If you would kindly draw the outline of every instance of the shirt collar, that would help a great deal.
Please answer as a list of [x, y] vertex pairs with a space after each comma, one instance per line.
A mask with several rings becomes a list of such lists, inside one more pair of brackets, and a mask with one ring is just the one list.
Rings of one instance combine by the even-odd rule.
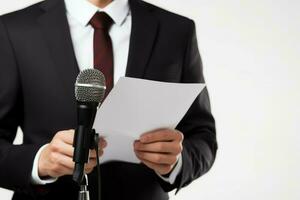
[[128, 0], [114, 0], [108, 5], [104, 8], [99, 8], [94, 5], [87, 0], [64, 0], [65, 2], [67, 12], [80, 23], [84, 26], [88, 25], [89, 22], [96, 12], [101, 11], [99, 12], [104, 12], [110, 16], [117, 25], [121, 26], [124, 21], [126, 18], [129, 12], [129, 5]]

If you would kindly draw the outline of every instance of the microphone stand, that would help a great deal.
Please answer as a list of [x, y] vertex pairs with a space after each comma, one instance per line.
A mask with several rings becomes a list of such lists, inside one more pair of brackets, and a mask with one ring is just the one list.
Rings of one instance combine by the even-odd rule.
[[[99, 151], [99, 146], [98, 146], [100, 138], [98, 133], [96, 133], [95, 129], [92, 129], [90, 136], [89, 148], [91, 149], [95, 149], [96, 153], [97, 166], [97, 170], [98, 176], [97, 175], [98, 183], [98, 199], [101, 200], [101, 183], [100, 170]], [[78, 184], [80, 185], [80, 189], [79, 193], [78, 200], [90, 200], [88, 188], [88, 177], [85, 173], [82, 178], [82, 181]], [[77, 182], [79, 182], [78, 180], [77, 178]]]
[[88, 188], [87, 189], [88, 185], [88, 176], [85, 174], [84, 178], [81, 184], [80, 185], [80, 189], [79, 193], [78, 200], [90, 200]]

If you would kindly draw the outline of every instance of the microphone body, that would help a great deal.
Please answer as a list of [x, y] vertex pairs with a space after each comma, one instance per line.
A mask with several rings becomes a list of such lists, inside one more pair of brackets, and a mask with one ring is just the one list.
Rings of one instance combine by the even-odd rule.
[[89, 156], [89, 150], [94, 148], [94, 141], [95, 131], [92, 129], [96, 114], [98, 106], [102, 101], [104, 97], [105, 91], [105, 78], [102, 72], [96, 69], [87, 69], [82, 71], [81, 71], [77, 77], [75, 85], [75, 95], [77, 102], [77, 127], [75, 130], [75, 134], [73, 144], [74, 150], [73, 161], [75, 162], [75, 166], [73, 174], [73, 180], [79, 184], [81, 184], [83, 180], [84, 176], [84, 165], [88, 162]]
[[84, 174], [84, 166], [86, 162], [87, 164], [89, 157], [89, 148], [90, 150], [93, 146], [93, 142], [94, 136], [92, 129], [93, 124], [95, 117], [97, 111], [98, 103], [94, 102], [79, 102], [78, 100], [77, 105], [77, 124], [78, 122], [77, 128], [75, 131], [75, 135], [73, 144], [74, 148], [73, 162], [74, 161], [75, 162], [75, 166], [73, 175], [73, 179], [77, 182], [79, 183], [82, 181]]

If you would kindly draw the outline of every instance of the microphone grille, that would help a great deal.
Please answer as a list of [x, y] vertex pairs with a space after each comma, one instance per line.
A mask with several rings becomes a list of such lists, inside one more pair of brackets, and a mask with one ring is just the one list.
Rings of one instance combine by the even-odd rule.
[[75, 96], [77, 101], [84, 102], [92, 102], [101, 103], [104, 97], [105, 93], [105, 78], [102, 72], [96, 69], [86, 69], [81, 71], [77, 77], [75, 85]]

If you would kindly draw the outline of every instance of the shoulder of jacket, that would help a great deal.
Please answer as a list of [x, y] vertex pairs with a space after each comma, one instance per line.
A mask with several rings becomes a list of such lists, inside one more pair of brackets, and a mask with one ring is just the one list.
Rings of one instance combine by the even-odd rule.
[[184, 27], [188, 26], [192, 26], [194, 25], [194, 21], [191, 19], [185, 16], [177, 14], [164, 8], [162, 8], [160, 7], [147, 2], [141, 1], [140, 2], [141, 4], [152, 12], [159, 20], [164, 22], [169, 23], [172, 25], [179, 26], [184, 26]]
[[42, 13], [41, 12], [40, 6], [41, 2], [34, 4], [24, 8], [8, 13], [4, 14], [0, 16], [0, 22], [1, 20], [4, 24], [8, 24], [8, 25], [16, 23], [19, 24], [26, 21], [26, 20], [31, 19], [38, 14]]

